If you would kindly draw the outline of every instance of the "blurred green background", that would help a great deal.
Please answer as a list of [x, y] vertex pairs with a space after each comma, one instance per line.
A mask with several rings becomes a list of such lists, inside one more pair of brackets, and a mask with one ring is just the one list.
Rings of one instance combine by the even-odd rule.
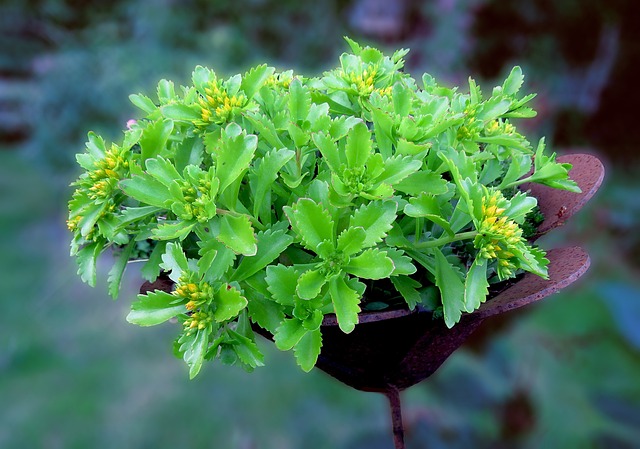
[[354, 391], [317, 372], [302, 374], [289, 354], [281, 354], [263, 340], [268, 365], [249, 375], [236, 368], [208, 365], [195, 381], [188, 381], [185, 365], [172, 356], [170, 344], [175, 332], [170, 325], [145, 330], [128, 324], [124, 318], [141, 280], [133, 270], [127, 273], [122, 299], [114, 303], [105, 295], [105, 269], [96, 290], [80, 283], [69, 255], [65, 216], [70, 183], [78, 174], [73, 155], [83, 150], [87, 131], [93, 130], [113, 139], [137, 113], [126, 96], [137, 91], [151, 95], [162, 76], [184, 84], [196, 64], [207, 65], [223, 75], [236, 74], [258, 61], [315, 75], [336, 64], [338, 54], [347, 49], [343, 35], [387, 49], [410, 47], [407, 68], [417, 79], [425, 70], [451, 84], [464, 84], [470, 74], [488, 90], [517, 63], [527, 74], [526, 90], [537, 92], [538, 118], [522, 125], [533, 140], [545, 134], [555, 150], [582, 148], [603, 158], [607, 167], [606, 184], [596, 198], [566, 226], [545, 241], [546, 246], [580, 243], [592, 254], [592, 268], [579, 284], [522, 312], [490, 323], [428, 380], [404, 393], [407, 448], [640, 448], [640, 175], [637, 77], [640, 58], [640, 3], [629, 0], [538, 0], [505, 3], [498, 0], [435, 0], [427, 1], [339, 0], [305, 3], [293, 0], [148, 0], [3, 0], [0, 4], [0, 360], [0, 448], [8, 448], [336, 448], [388, 448], [392, 446], [385, 397]]

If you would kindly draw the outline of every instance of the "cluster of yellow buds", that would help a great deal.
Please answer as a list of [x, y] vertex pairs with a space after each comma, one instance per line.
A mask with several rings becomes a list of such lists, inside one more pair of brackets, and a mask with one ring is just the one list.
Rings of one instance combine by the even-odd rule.
[[88, 173], [88, 178], [92, 183], [89, 196], [91, 200], [106, 200], [112, 197], [113, 192], [117, 187], [118, 182], [124, 177], [129, 166], [128, 158], [126, 158], [125, 151], [114, 145], [106, 153], [104, 158], [98, 160], [94, 163], [95, 169]]
[[183, 325], [187, 331], [201, 330], [206, 328], [208, 326], [213, 322], [213, 313], [206, 311], [200, 311], [192, 313], [184, 322]]
[[476, 118], [477, 108], [475, 105], [467, 105], [462, 113], [465, 115], [465, 120], [463, 124], [458, 128], [457, 135], [458, 140], [472, 140], [479, 135], [482, 128], [482, 122]]
[[475, 242], [476, 246], [479, 250], [478, 257], [498, 260], [498, 273], [501, 278], [511, 277], [515, 269], [513, 249], [523, 243], [522, 230], [517, 223], [504, 214], [507, 201], [500, 191], [494, 191], [483, 197], [482, 208], [483, 219], [480, 224]]
[[74, 217], [67, 220], [67, 226], [69, 230], [69, 231], [74, 232], [77, 230], [82, 217], [83, 216], [79, 215]]
[[391, 86], [384, 88], [375, 88], [375, 82], [378, 74], [377, 67], [371, 67], [367, 69], [364, 69], [362, 73], [358, 74], [354, 72], [345, 73], [344, 71], [339, 71], [339, 76], [347, 82], [354, 86], [360, 96], [368, 97], [375, 91], [384, 96], [390, 96], [392, 93], [392, 88]]
[[188, 311], [192, 312], [194, 311], [203, 305], [210, 303], [213, 299], [214, 294], [213, 289], [209, 283], [205, 282], [200, 282], [196, 283], [187, 278], [182, 277], [179, 281], [177, 288], [173, 293], [177, 297], [188, 300], [186, 307]]
[[197, 123], [204, 125], [214, 122], [219, 124], [227, 122], [238, 109], [244, 107], [247, 103], [247, 99], [245, 95], [241, 94], [230, 96], [224, 88], [219, 84], [217, 80], [213, 80], [205, 90], [205, 94], [200, 98], [199, 102], [201, 109], [201, 122]]
[[485, 129], [485, 134], [488, 136], [508, 134], [506, 135], [512, 135], [516, 133], [516, 129], [512, 124], [507, 121], [501, 121], [496, 119], [492, 121]]
[[215, 211], [215, 206], [212, 199], [209, 194], [211, 187], [211, 182], [203, 179], [199, 183], [197, 188], [193, 186], [187, 181], [183, 181], [181, 188], [184, 199], [184, 203], [181, 204], [180, 210], [174, 210], [182, 220], [190, 220], [194, 218], [203, 223], [211, 219], [213, 215], [210, 211]]
[[265, 81], [264, 85], [269, 87], [276, 88], [281, 87], [279, 88], [289, 89], [291, 83], [293, 79], [293, 74], [291, 70], [286, 72], [276, 73], [268, 77]]

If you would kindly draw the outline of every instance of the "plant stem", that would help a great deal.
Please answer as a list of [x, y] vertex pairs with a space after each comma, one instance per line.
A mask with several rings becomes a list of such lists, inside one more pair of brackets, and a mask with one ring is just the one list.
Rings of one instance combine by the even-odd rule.
[[469, 231], [467, 232], [459, 233], [452, 236], [447, 236], [437, 239], [423, 242], [419, 242], [414, 245], [414, 248], [419, 249], [425, 249], [439, 247], [455, 241], [471, 239], [475, 238], [479, 233], [476, 231]]
[[404, 429], [401, 410], [400, 393], [398, 389], [390, 384], [384, 394], [386, 395], [389, 401], [391, 412], [392, 427], [394, 444], [396, 449], [405, 449], [404, 438]]

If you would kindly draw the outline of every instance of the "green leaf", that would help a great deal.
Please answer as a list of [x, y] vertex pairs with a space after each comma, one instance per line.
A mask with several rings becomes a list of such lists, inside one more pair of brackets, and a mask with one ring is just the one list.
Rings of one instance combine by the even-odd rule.
[[348, 135], [346, 141], [345, 153], [348, 167], [352, 168], [363, 167], [372, 154], [372, 142], [370, 132], [365, 124], [362, 122], [355, 125], [352, 130]]
[[445, 323], [449, 329], [460, 320], [462, 311], [465, 310], [464, 297], [465, 288], [462, 280], [458, 272], [445, 257], [438, 248], [434, 249], [435, 257], [435, 284], [440, 290], [443, 307]]
[[248, 216], [244, 215], [233, 216], [229, 214], [221, 215], [220, 222], [220, 231], [217, 237], [218, 240], [223, 243], [237, 254], [242, 254], [246, 256], [254, 256], [257, 252], [257, 240], [252, 226]]
[[136, 242], [132, 239], [125, 248], [122, 249], [116, 260], [108, 274], [108, 292], [113, 299], [117, 298], [119, 293], [122, 277], [132, 252]]
[[327, 281], [326, 276], [319, 271], [321, 270], [308, 270], [299, 277], [297, 283], [296, 292], [301, 299], [311, 300], [317, 297], [320, 293], [322, 288]]
[[227, 331], [234, 341], [233, 349], [241, 362], [251, 368], [255, 368], [260, 366], [264, 366], [264, 356], [259, 349], [255, 342], [251, 339], [229, 328]]
[[144, 127], [139, 142], [141, 149], [141, 154], [142, 160], [152, 158], [159, 154], [165, 148], [174, 126], [174, 121], [167, 119], [159, 119], [153, 122], [148, 122]]
[[267, 193], [272, 187], [278, 176], [279, 171], [295, 156], [295, 152], [286, 148], [280, 148], [282, 149], [269, 151], [261, 158], [259, 163], [249, 176], [251, 189], [253, 194], [253, 212], [254, 216], [259, 215], [263, 222], [270, 220], [271, 210], [271, 201], [264, 201], [267, 197]]
[[501, 99], [497, 97], [491, 99], [484, 103], [480, 111], [477, 115], [477, 118], [484, 121], [488, 121], [493, 120], [499, 117], [508, 111], [511, 105], [511, 100]]
[[319, 204], [308, 198], [301, 198], [291, 207], [284, 208], [286, 214], [296, 234], [299, 235], [306, 247], [311, 250], [315, 250], [318, 245], [324, 241], [334, 242], [334, 223], [328, 211]]
[[172, 242], [167, 243], [165, 252], [162, 256], [162, 262], [161, 266], [165, 271], [170, 272], [170, 278], [177, 283], [183, 272], [188, 270], [189, 268], [187, 259], [180, 245]]
[[396, 82], [392, 89], [392, 96], [395, 114], [405, 117], [409, 115], [410, 110], [411, 106], [411, 92], [404, 84], [400, 82]]
[[178, 172], [171, 162], [160, 156], [159, 157], [147, 160], [145, 164], [148, 172], [154, 179], [162, 183], [167, 188], [177, 180], [182, 180], [182, 176]]
[[119, 219], [119, 228], [124, 228], [129, 224], [147, 217], [153, 215], [161, 210], [161, 209], [155, 206], [145, 206], [141, 207], [126, 207], [121, 213]]
[[362, 248], [367, 248], [381, 242], [391, 228], [396, 218], [397, 203], [394, 201], [384, 201], [376, 200], [364, 205], [359, 208], [354, 212], [350, 222], [350, 227], [362, 227], [365, 231], [367, 235]]
[[554, 153], [550, 156], [544, 155], [545, 144], [543, 139], [541, 139], [537, 148], [534, 163], [535, 169], [534, 174], [522, 181], [536, 182], [554, 188], [570, 191], [579, 194], [581, 190], [575, 181], [571, 180], [568, 174], [572, 167], [571, 163], [560, 163], [556, 162], [556, 154]]
[[405, 205], [404, 212], [407, 216], [414, 217], [423, 217], [435, 223], [444, 229], [452, 237], [454, 233], [450, 226], [449, 221], [444, 216], [437, 198], [436, 196], [427, 194], [422, 194], [416, 198], [409, 198], [409, 204]]
[[323, 132], [322, 132], [312, 134], [312, 140], [320, 151], [323, 157], [323, 159], [327, 164], [332, 172], [336, 173], [340, 173], [341, 162], [337, 145], [332, 137]]
[[372, 248], [367, 250], [355, 257], [351, 258], [350, 262], [342, 268], [347, 272], [360, 278], [369, 279], [382, 279], [390, 276], [394, 269], [394, 265], [391, 259], [387, 257], [387, 253], [376, 248]]
[[352, 332], [358, 322], [358, 314], [361, 310], [359, 306], [361, 295], [347, 284], [343, 275], [335, 275], [329, 281], [329, 290], [339, 327], [344, 333], [348, 333]]
[[148, 260], [141, 269], [141, 275], [146, 281], [152, 282], [157, 279], [160, 274], [161, 269], [160, 265], [162, 262], [162, 255], [165, 253], [167, 242], [157, 242], [154, 247], [150, 255]]
[[537, 199], [524, 193], [525, 192], [518, 191], [514, 196], [509, 199], [509, 204], [505, 209], [504, 214], [514, 221], [519, 224], [523, 223], [528, 213], [536, 207], [537, 203]]
[[387, 256], [391, 259], [394, 265], [394, 269], [391, 276], [406, 275], [414, 274], [416, 272], [416, 268], [413, 264], [411, 258], [405, 255], [404, 251], [399, 250], [394, 248], [386, 248], [384, 249], [387, 253]]
[[407, 276], [395, 276], [390, 278], [395, 288], [405, 300], [410, 310], [414, 310], [417, 304], [421, 303], [421, 297], [420, 293], [417, 289], [421, 287], [421, 284], [415, 280]]
[[479, 308], [481, 303], [485, 302], [488, 293], [487, 266], [488, 266], [487, 259], [481, 258], [476, 258], [468, 271], [464, 288], [464, 307], [467, 312], [472, 312], [478, 308]]
[[96, 274], [96, 265], [98, 257], [104, 248], [104, 242], [98, 241], [85, 246], [76, 254], [76, 260], [78, 267], [78, 273], [83, 281], [92, 287], [95, 287], [97, 275]]
[[148, 114], [153, 113], [157, 108], [153, 101], [148, 97], [144, 95], [140, 94], [133, 94], [129, 96], [129, 98], [132, 104], [133, 104], [140, 109]]
[[201, 114], [199, 109], [197, 105], [189, 105], [177, 103], [173, 103], [160, 107], [161, 111], [164, 117], [174, 120], [181, 121], [185, 121], [190, 122], [201, 118]]
[[255, 255], [251, 257], [244, 257], [238, 266], [234, 271], [230, 279], [231, 280], [241, 281], [251, 276], [261, 270], [270, 263], [279, 257], [282, 252], [293, 242], [293, 237], [287, 234], [285, 230], [268, 230], [257, 233], [257, 251]]
[[209, 335], [210, 331], [207, 329], [198, 329], [197, 333], [192, 334], [185, 339], [181, 347], [183, 354], [183, 358], [189, 367], [189, 376], [191, 380], [198, 374], [201, 369], [203, 361], [209, 345]]
[[214, 282], [222, 278], [222, 277], [233, 264], [236, 258], [235, 253], [213, 237], [209, 235], [200, 236], [200, 241], [198, 242], [200, 259], [198, 261], [198, 268], [203, 277], [210, 282]]
[[161, 183], [152, 177], [146, 174], [142, 174], [129, 179], [122, 180], [119, 184], [125, 194], [142, 203], [161, 208], [167, 208], [167, 205], [171, 203], [173, 199], [168, 189]]
[[342, 232], [338, 237], [336, 246], [337, 250], [346, 256], [349, 256], [358, 252], [364, 248], [364, 244], [367, 238], [367, 234], [363, 227], [350, 227]]
[[381, 154], [386, 158], [390, 157], [392, 153], [392, 147], [395, 142], [393, 129], [394, 125], [394, 121], [388, 114], [377, 108], [373, 107], [371, 109], [372, 119], [374, 126], [375, 139]]
[[275, 301], [280, 304], [290, 306], [294, 306], [294, 299], [297, 295], [296, 290], [298, 278], [301, 276], [301, 269], [293, 266], [276, 265], [278, 266], [268, 266], [266, 269], [266, 281], [268, 285], [268, 289]]
[[253, 286], [251, 284], [251, 288], [246, 290], [246, 294], [248, 301], [247, 307], [252, 321], [273, 334], [284, 318], [283, 306], [253, 290]]
[[292, 80], [289, 89], [289, 109], [291, 117], [294, 122], [300, 122], [305, 120], [309, 112], [311, 104], [311, 98], [307, 88], [303, 86], [299, 79], [296, 78]]
[[152, 238], [160, 240], [184, 240], [192, 230], [197, 223], [196, 221], [187, 222], [181, 221], [175, 222], [165, 222], [161, 224], [156, 228], [152, 229]]
[[238, 125], [234, 123], [230, 123], [222, 133], [222, 145], [213, 151], [215, 162], [216, 160], [216, 175], [220, 181], [220, 186], [219, 190], [220, 194], [250, 167], [249, 166], [254, 156], [258, 140], [255, 135], [246, 135]]
[[241, 310], [245, 308], [247, 304], [247, 300], [236, 288], [231, 286], [228, 284], [223, 284], [217, 294], [215, 302], [216, 308], [214, 314], [214, 319], [218, 322], [222, 322], [237, 317]]
[[142, 326], [151, 326], [160, 324], [180, 314], [188, 312], [186, 308], [183, 304], [176, 304], [176, 297], [166, 292], [157, 290], [153, 292], [149, 292], [145, 295], [138, 295], [138, 300], [132, 303], [130, 312], [126, 318], [128, 322]]
[[410, 175], [398, 183], [394, 184], [395, 189], [409, 195], [418, 195], [423, 194], [440, 195], [445, 194], [448, 190], [448, 182], [439, 174], [426, 171], [419, 171]]
[[384, 170], [382, 174], [376, 178], [376, 182], [383, 182], [390, 185], [394, 185], [406, 178], [410, 175], [420, 170], [423, 162], [416, 160], [409, 156], [396, 155], [385, 160], [384, 163]]
[[268, 78], [273, 74], [275, 70], [273, 67], [269, 67], [265, 64], [263, 64], [253, 68], [244, 74], [240, 87], [248, 99], [251, 99], [260, 89]]
[[308, 372], [312, 370], [316, 363], [322, 347], [322, 335], [320, 329], [315, 329], [317, 330], [307, 332], [294, 347], [294, 354], [298, 365], [306, 372]]
[[518, 66], [514, 66], [509, 75], [502, 85], [502, 90], [504, 94], [509, 95], [513, 95], [517, 93], [520, 89], [522, 85], [524, 80], [524, 76], [520, 67]]
[[289, 350], [297, 344], [308, 331], [304, 327], [299, 319], [290, 319], [283, 322], [274, 335], [274, 341], [277, 348], [284, 351]]

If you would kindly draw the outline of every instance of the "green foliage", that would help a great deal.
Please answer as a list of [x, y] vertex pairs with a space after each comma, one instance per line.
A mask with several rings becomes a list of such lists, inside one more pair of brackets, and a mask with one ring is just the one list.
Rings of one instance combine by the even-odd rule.
[[260, 65], [244, 74], [220, 80], [212, 70], [197, 66], [190, 85], [177, 90], [171, 81], [159, 81], [156, 100], [133, 94], [130, 101], [147, 115], [125, 130], [122, 142], [110, 144], [91, 132], [86, 152], [76, 158], [84, 171], [73, 185], [76, 189], [69, 204], [69, 227], [73, 234], [72, 248], [83, 280], [95, 285], [97, 257], [108, 247], [120, 251], [109, 278], [110, 292], [115, 297], [127, 262], [140, 256], [134, 249], [139, 242], [151, 242], [143, 275], [152, 280], [164, 271], [176, 285], [171, 292], [152, 291], [134, 301], [128, 321], [147, 327], [175, 318], [183, 327], [175, 346], [194, 378], [208, 358], [252, 369], [263, 364], [251, 326], [261, 326], [273, 334], [278, 349], [293, 350], [298, 363], [306, 372], [314, 367], [322, 345], [321, 325], [326, 314], [335, 314], [341, 331], [351, 332], [358, 323], [361, 310], [369, 302], [378, 309], [390, 306], [375, 294], [376, 281], [382, 280], [411, 308], [440, 306], [447, 326], [454, 326], [464, 313], [475, 311], [487, 298], [489, 281], [509, 279], [524, 270], [546, 277], [545, 253], [526, 242], [521, 228], [529, 224], [537, 201], [525, 193], [512, 193], [523, 182], [536, 182], [576, 192], [577, 187], [568, 177], [569, 166], [545, 155], [542, 140], [535, 151], [508, 118], [533, 116], [527, 105], [534, 95], [518, 96], [524, 78], [518, 66], [486, 99], [472, 79], [467, 94], [440, 86], [430, 76], [423, 76], [423, 87], [401, 70], [406, 49], [389, 56], [349, 40], [353, 53], [340, 56], [340, 66], [318, 78], [307, 78]]

